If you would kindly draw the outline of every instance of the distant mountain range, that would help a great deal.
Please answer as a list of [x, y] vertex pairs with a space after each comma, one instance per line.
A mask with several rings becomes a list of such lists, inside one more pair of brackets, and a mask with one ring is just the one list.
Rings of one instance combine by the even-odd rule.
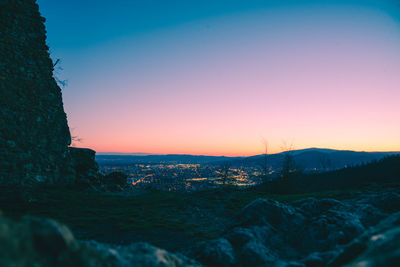
[[96, 161], [100, 164], [112, 164], [116, 165], [140, 163], [148, 163], [152, 164], [159, 163], [167, 163], [176, 164], [180, 163], [185, 164], [203, 164], [245, 159], [242, 157], [235, 157], [215, 156], [193, 155], [178, 154], [156, 155], [143, 155], [121, 154], [114, 154], [110, 155], [102, 154], [96, 154]]
[[[279, 169], [282, 164], [285, 153], [291, 153], [297, 165], [307, 171], [314, 170], [330, 170], [339, 169], [348, 166], [352, 166], [370, 162], [374, 160], [378, 160], [391, 155], [400, 154], [400, 152], [362, 152], [342, 150], [325, 149], [315, 148], [309, 148], [307, 149], [295, 150], [288, 152], [284, 152], [268, 155], [267, 159], [269, 167], [273, 169]], [[257, 155], [238, 160], [234, 160], [232, 165], [253, 166], [262, 165], [265, 161], [265, 155]]]
[[101, 155], [101, 156], [105, 155], [108, 156], [112, 155], [123, 156], [143, 156], [154, 155], [158, 155], [160, 154], [147, 153], [143, 153], [139, 152], [135, 153], [129, 153], [113, 152], [97, 152], [96, 155]]
[[[101, 165], [121, 165], [143, 163], [154, 164], [159, 163], [176, 164], [180, 163], [185, 164], [207, 164], [216, 165], [224, 163], [228, 161], [233, 167], [246, 166], [262, 166], [265, 161], [265, 155], [258, 155], [247, 157], [204, 156], [200, 155], [171, 154], [163, 155], [158, 155], [142, 153], [122, 154], [124, 153], [98, 153], [95, 160]], [[295, 163], [307, 171], [315, 170], [331, 170], [357, 165], [375, 160], [378, 160], [391, 155], [400, 154], [400, 152], [362, 152], [341, 150], [314, 148], [289, 151], [293, 156]], [[267, 155], [268, 166], [272, 169], [279, 169], [282, 164], [283, 159], [286, 152], [271, 154]]]

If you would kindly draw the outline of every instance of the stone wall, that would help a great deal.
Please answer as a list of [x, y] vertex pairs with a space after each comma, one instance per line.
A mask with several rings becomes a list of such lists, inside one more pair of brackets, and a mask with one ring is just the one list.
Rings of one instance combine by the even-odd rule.
[[53, 63], [50, 58], [46, 41], [45, 19], [41, 17], [35, 0], [0, 0], [0, 185], [15, 184], [29, 185], [38, 183], [55, 184], [73, 183], [75, 178], [75, 169], [72, 165], [68, 147], [71, 142], [71, 138], [66, 116], [63, 107], [61, 91], [53, 76]]

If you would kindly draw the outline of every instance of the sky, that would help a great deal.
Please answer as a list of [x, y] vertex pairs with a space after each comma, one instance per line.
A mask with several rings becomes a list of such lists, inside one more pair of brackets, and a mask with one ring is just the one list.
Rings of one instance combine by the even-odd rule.
[[62, 59], [55, 72], [57, 79], [69, 81], [62, 89], [64, 104], [72, 134], [83, 140], [73, 145], [91, 148], [99, 152], [133, 152], [243, 156], [264, 153], [264, 139], [268, 142], [269, 153], [277, 153], [289, 145], [296, 149], [315, 147], [364, 151], [400, 151], [400, 1], [378, 0], [353, 1], [269, 0], [259, 1], [215, 0], [169, 1], [161, 0], [125, 1], [37, 0], [42, 16], [46, 17], [47, 39], [52, 59]]

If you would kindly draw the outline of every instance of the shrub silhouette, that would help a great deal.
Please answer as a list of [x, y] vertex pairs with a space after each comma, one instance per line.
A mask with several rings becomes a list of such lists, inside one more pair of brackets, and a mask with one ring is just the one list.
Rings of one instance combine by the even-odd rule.
[[124, 173], [120, 171], [114, 171], [103, 176], [103, 183], [108, 184], [116, 184], [122, 186], [126, 186], [127, 184], [127, 174]]

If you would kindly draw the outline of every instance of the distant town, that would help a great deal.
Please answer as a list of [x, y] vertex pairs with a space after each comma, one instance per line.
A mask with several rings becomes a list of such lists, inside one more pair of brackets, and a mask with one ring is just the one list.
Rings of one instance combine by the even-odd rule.
[[134, 188], [153, 188], [166, 191], [203, 190], [217, 187], [226, 184], [234, 185], [243, 187], [257, 184], [262, 182], [263, 177], [259, 168], [253, 167], [234, 168], [217, 166], [206, 164], [162, 163], [157, 164], [153, 163], [144, 164], [110, 165], [104, 164], [100, 165], [100, 172], [106, 174], [115, 171], [121, 171], [128, 175], [128, 181]]
[[133, 189], [152, 188], [165, 191], [193, 191], [210, 189], [226, 185], [232, 185], [240, 187], [247, 187], [259, 184], [266, 180], [271, 180], [278, 176], [286, 155], [290, 152], [293, 162], [297, 168], [306, 173], [323, 172], [362, 164], [394, 154], [394, 152], [361, 152], [311, 148], [268, 155], [260, 155], [249, 157], [221, 157], [186, 155], [97, 155], [96, 160], [99, 164], [100, 173], [107, 174], [117, 171], [125, 173], [128, 177], [127, 183], [132, 185]]

